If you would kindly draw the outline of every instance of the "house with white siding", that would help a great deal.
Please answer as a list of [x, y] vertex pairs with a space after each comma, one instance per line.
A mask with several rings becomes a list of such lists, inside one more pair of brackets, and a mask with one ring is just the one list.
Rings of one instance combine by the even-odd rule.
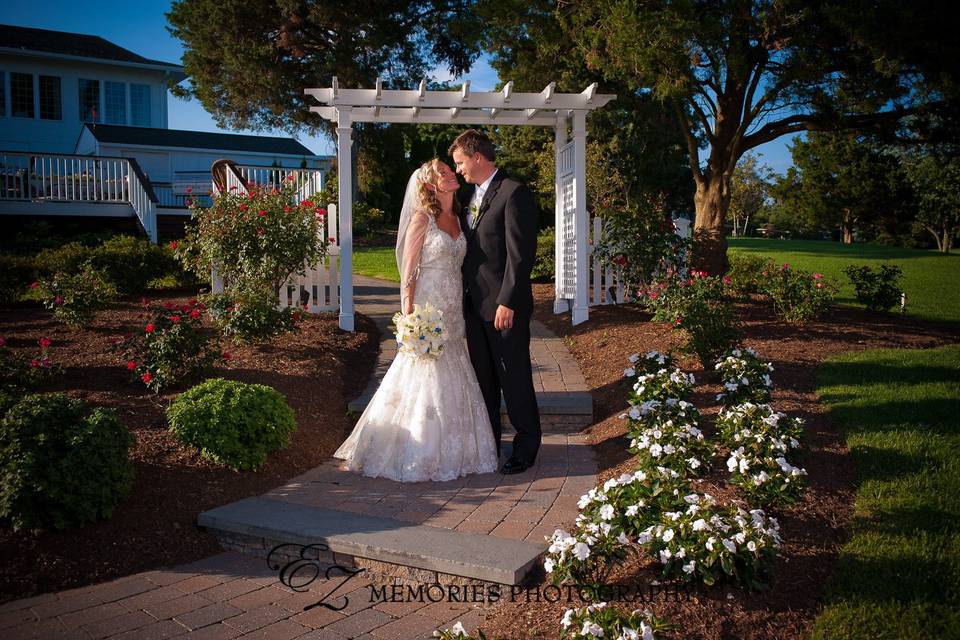
[[126, 218], [134, 217], [154, 242], [163, 220], [181, 225], [188, 216], [188, 191], [203, 196], [211, 187], [211, 164], [218, 159], [230, 159], [241, 179], [270, 182], [295, 173], [306, 195], [322, 187], [322, 176], [333, 165], [331, 156], [317, 156], [293, 138], [185, 131], [168, 127], [167, 88], [186, 78], [181, 65], [148, 59], [97, 36], [6, 25], [0, 25], [0, 216]]

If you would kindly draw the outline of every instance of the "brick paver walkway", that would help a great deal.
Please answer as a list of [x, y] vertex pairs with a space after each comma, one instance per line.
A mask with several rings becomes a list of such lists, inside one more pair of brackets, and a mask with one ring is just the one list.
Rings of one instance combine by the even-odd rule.
[[[315, 581], [304, 594], [280, 585], [277, 569], [270, 569], [264, 559], [229, 552], [177, 567], [141, 573], [105, 583], [0, 604], [0, 635], [6, 640], [25, 638], [103, 638], [158, 639], [176, 637], [203, 638], [263, 638], [273, 640], [341, 640], [347, 638], [378, 640], [429, 638], [435, 629], [451, 627], [458, 619], [473, 633], [490, 611], [480, 605], [442, 601], [383, 602], [374, 598], [369, 582], [359, 576], [338, 589], [343, 577]], [[572, 524], [578, 498], [596, 484], [596, 468], [592, 451], [578, 434], [545, 434], [540, 456], [533, 469], [518, 475], [482, 474], [443, 483], [402, 484], [348, 473], [332, 460], [266, 494], [269, 498], [379, 516], [466, 532], [540, 543], [556, 526]], [[574, 360], [562, 343], [539, 323], [534, 323], [531, 349], [538, 392], [585, 392], [585, 384]], [[374, 318], [385, 335], [380, 358], [379, 375], [388, 367], [396, 348], [387, 328], [396, 306], [396, 285], [356, 276], [355, 285], [357, 309]], [[346, 602], [338, 597], [345, 594], [350, 604], [338, 612], [320, 606], [303, 610], [336, 589], [329, 602], [338, 607]]]

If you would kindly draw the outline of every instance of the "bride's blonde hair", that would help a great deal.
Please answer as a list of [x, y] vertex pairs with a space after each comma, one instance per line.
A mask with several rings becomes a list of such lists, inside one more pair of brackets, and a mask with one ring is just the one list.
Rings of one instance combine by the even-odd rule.
[[[432, 158], [422, 164], [418, 170], [416, 191], [419, 208], [426, 211], [436, 219], [441, 214], [441, 207], [438, 200], [436, 189], [439, 183], [440, 173], [438, 168], [439, 158]], [[432, 185], [434, 189], [428, 188], [428, 185]]]

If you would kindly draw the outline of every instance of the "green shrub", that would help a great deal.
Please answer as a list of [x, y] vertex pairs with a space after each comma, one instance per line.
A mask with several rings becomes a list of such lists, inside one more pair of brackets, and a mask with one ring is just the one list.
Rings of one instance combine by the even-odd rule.
[[172, 253], [167, 251], [145, 239], [126, 235], [120, 235], [109, 239], [92, 251], [91, 262], [113, 284], [120, 295], [127, 295], [142, 292], [151, 280], [179, 270], [178, 264]]
[[71, 242], [54, 249], [45, 249], [39, 252], [36, 257], [36, 265], [40, 278], [51, 278], [57, 273], [75, 274], [81, 271], [90, 260], [93, 254], [93, 249], [79, 242]]
[[85, 403], [61, 394], [39, 395], [27, 395], [8, 410], [0, 422], [0, 516], [9, 520], [14, 530], [76, 527], [98, 519], [110, 517], [115, 506], [130, 490], [135, 472], [126, 454], [134, 439], [112, 410], [98, 408], [87, 414]]
[[555, 273], [555, 232], [554, 227], [546, 227], [538, 232], [536, 251], [536, 256], [531, 275], [531, 280], [539, 282], [548, 282], [553, 281]]
[[763, 274], [764, 270], [768, 272], [774, 270], [772, 258], [765, 256], [736, 253], [728, 253], [728, 260], [729, 267], [727, 273], [729, 281], [728, 287], [736, 294], [740, 296], [746, 296], [760, 292], [765, 278]]
[[149, 318], [140, 329], [117, 344], [117, 349], [123, 353], [127, 368], [138, 380], [157, 393], [163, 388], [195, 380], [210, 372], [219, 358], [219, 346], [202, 326], [203, 304], [194, 299], [185, 304], [179, 307], [167, 302], [162, 310], [152, 310], [148, 302]]
[[373, 233], [382, 229], [386, 222], [386, 215], [384, 211], [378, 208], [371, 206], [364, 202], [356, 202], [352, 209], [352, 216], [354, 232], [359, 236], [364, 236]]
[[289, 445], [291, 436], [296, 429], [294, 414], [282, 394], [268, 386], [215, 378], [206, 381], [179, 395], [167, 411], [171, 431], [178, 441], [196, 447], [204, 457], [236, 470], [247, 469], [256, 470], [264, 464], [269, 453]]
[[35, 279], [36, 273], [36, 265], [34, 259], [29, 257], [0, 254], [0, 304], [11, 304], [17, 301]]
[[116, 297], [116, 291], [113, 285], [98, 271], [89, 264], [85, 264], [79, 271], [69, 272], [58, 272], [48, 278], [42, 279], [39, 283], [39, 290], [46, 308], [52, 310], [56, 319], [70, 326], [79, 327], [88, 324], [93, 318], [96, 312], [107, 307], [110, 300]]
[[862, 266], [850, 265], [845, 268], [844, 272], [855, 288], [857, 300], [871, 311], [886, 311], [894, 307], [900, 302], [901, 292], [898, 282], [903, 272], [899, 266], [882, 264], [877, 271], [866, 265]]
[[302, 316], [302, 310], [288, 308], [278, 309], [275, 300], [264, 300], [265, 296], [251, 295], [245, 291], [234, 295], [226, 294], [212, 294], [204, 297], [204, 301], [209, 305], [216, 326], [223, 336], [239, 343], [253, 343], [267, 340], [275, 336], [295, 331]]
[[52, 363], [49, 355], [50, 339], [46, 337], [39, 339], [40, 352], [27, 356], [21, 353], [16, 353], [7, 347], [7, 338], [0, 335], [0, 390], [18, 394], [42, 384], [60, 372], [61, 367]]
[[709, 276], [703, 271], [691, 271], [691, 277], [686, 279], [672, 273], [648, 289], [643, 303], [654, 313], [654, 321], [670, 322], [675, 330], [682, 330], [685, 340], [682, 350], [689, 354], [695, 354], [706, 369], [723, 353], [740, 343], [741, 334], [731, 302], [725, 294], [723, 280], [717, 276]]
[[761, 290], [772, 302], [775, 314], [781, 319], [791, 323], [802, 324], [819, 316], [831, 304], [835, 288], [819, 274], [790, 268], [789, 264], [785, 263], [779, 267], [774, 267], [761, 273], [765, 279]]

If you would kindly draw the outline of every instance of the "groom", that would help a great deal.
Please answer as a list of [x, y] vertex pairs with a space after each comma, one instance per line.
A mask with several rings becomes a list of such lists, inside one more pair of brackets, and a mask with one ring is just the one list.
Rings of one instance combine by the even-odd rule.
[[530, 354], [530, 327], [533, 305], [530, 275], [535, 257], [537, 234], [536, 205], [531, 190], [496, 167], [494, 146], [488, 136], [469, 129], [456, 138], [449, 149], [458, 171], [475, 188], [462, 199], [461, 226], [467, 235], [468, 245], [463, 267], [465, 326], [469, 352], [493, 428], [498, 451], [501, 440], [500, 397], [502, 392], [510, 421], [516, 431], [512, 454], [500, 469], [503, 474], [520, 473], [534, 464], [541, 442], [541, 426], [532, 378]]

